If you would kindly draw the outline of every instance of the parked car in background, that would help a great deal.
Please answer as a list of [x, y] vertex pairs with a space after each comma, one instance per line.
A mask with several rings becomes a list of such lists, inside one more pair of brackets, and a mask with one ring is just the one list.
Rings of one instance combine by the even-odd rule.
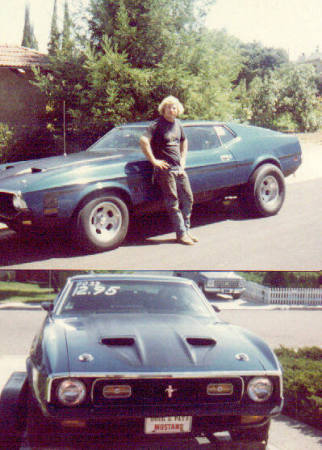
[[[173, 436], [184, 437], [229, 430], [233, 440], [267, 441], [270, 418], [280, 413], [283, 403], [281, 367], [275, 355], [265, 342], [245, 329], [222, 322], [193, 280], [178, 277], [94, 274], [71, 277], [55, 302], [43, 304], [49, 314], [34, 339], [27, 361], [27, 373], [19, 391], [15, 395], [13, 389], [4, 388], [0, 405], [5, 417], [12, 417], [13, 403], [19, 404], [20, 414], [27, 412], [27, 434], [31, 448], [38, 448], [41, 439], [62, 438], [66, 443], [73, 434], [93, 439], [97, 436], [124, 435], [148, 437]], [[7, 441], [15, 437], [16, 428], [12, 419], [10, 427], [3, 428], [1, 432]]]
[[231, 295], [234, 299], [238, 299], [242, 294], [245, 290], [245, 281], [242, 277], [237, 274], [233, 272], [215, 271], [205, 271], [199, 273], [195, 280], [202, 291], [206, 294], [215, 294], [213, 295], [222, 294], [227, 294]]
[[206, 296], [221, 294], [229, 294], [235, 299], [239, 298], [246, 289], [246, 282], [244, 278], [236, 273], [231, 271], [230, 272], [220, 271], [205, 271], [183, 270], [172, 271], [174, 276], [183, 277], [193, 280]]
[[[139, 139], [150, 123], [133, 123], [114, 128], [84, 152], [23, 162], [4, 164], [0, 166], [0, 221], [17, 231], [35, 231], [58, 226], [68, 230], [71, 237], [83, 248], [93, 251], [111, 250], [122, 244], [128, 232], [130, 218], [134, 221], [136, 215], [160, 211], [164, 207], [159, 188], [152, 181], [152, 167], [140, 150]], [[189, 144], [186, 168], [192, 187], [195, 203], [225, 198], [225, 196], [238, 196], [245, 208], [253, 214], [268, 216], [278, 213], [283, 204], [285, 196], [285, 177], [295, 172], [301, 163], [301, 148], [297, 137], [261, 128], [231, 123], [221, 123], [210, 121], [185, 121], [183, 125]]]

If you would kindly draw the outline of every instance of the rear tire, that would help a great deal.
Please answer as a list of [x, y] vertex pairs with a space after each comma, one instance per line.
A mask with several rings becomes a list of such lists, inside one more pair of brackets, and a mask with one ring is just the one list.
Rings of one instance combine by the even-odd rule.
[[247, 207], [248, 211], [257, 215], [264, 216], [271, 216], [277, 214], [283, 204], [285, 197], [285, 183], [283, 174], [279, 168], [272, 164], [264, 164], [256, 169], [242, 193], [241, 201]]
[[78, 214], [76, 224], [77, 239], [80, 246], [92, 251], [103, 251], [113, 249], [121, 245], [125, 238], [129, 227], [129, 212], [127, 206], [124, 201], [117, 196], [111, 194], [94, 199], [85, 204]]

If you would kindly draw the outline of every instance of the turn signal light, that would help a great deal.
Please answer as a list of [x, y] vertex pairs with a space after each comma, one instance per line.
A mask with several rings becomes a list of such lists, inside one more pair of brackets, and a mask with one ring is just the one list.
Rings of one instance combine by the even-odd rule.
[[86, 422], [85, 420], [69, 419], [65, 419], [60, 422], [60, 423], [62, 426], [69, 427], [75, 427], [82, 428], [86, 426]]
[[132, 391], [131, 386], [127, 385], [104, 385], [102, 393], [104, 398], [110, 399], [121, 398], [127, 398], [131, 396], [132, 395]]
[[245, 424], [261, 422], [265, 417], [266, 416], [241, 416], [241, 424]]
[[230, 383], [212, 383], [207, 385], [207, 394], [210, 395], [232, 395], [233, 391], [233, 385]]

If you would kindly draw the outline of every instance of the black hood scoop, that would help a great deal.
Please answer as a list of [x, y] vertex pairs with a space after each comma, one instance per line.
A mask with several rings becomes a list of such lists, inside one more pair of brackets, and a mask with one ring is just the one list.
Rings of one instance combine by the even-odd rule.
[[134, 345], [135, 341], [135, 339], [131, 337], [113, 337], [111, 338], [103, 338], [102, 337], [101, 342], [103, 345], [112, 346], [130, 346]]
[[216, 344], [216, 343], [215, 339], [211, 338], [197, 337], [190, 337], [186, 338], [187, 343], [193, 346], [215, 346]]

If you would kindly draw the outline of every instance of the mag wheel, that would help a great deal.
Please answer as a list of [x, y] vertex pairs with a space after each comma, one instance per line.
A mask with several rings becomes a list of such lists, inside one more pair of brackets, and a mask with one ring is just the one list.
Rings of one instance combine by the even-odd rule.
[[285, 197], [285, 184], [284, 177], [279, 168], [271, 164], [266, 164], [256, 169], [244, 191], [244, 202], [250, 211], [263, 216], [269, 216], [277, 214], [283, 204]]
[[77, 231], [79, 244], [84, 247], [90, 250], [99, 251], [109, 250], [117, 247], [122, 243], [126, 236], [129, 224], [129, 212], [126, 204], [118, 197], [114, 195], [107, 195], [90, 201], [79, 211], [77, 219]]

